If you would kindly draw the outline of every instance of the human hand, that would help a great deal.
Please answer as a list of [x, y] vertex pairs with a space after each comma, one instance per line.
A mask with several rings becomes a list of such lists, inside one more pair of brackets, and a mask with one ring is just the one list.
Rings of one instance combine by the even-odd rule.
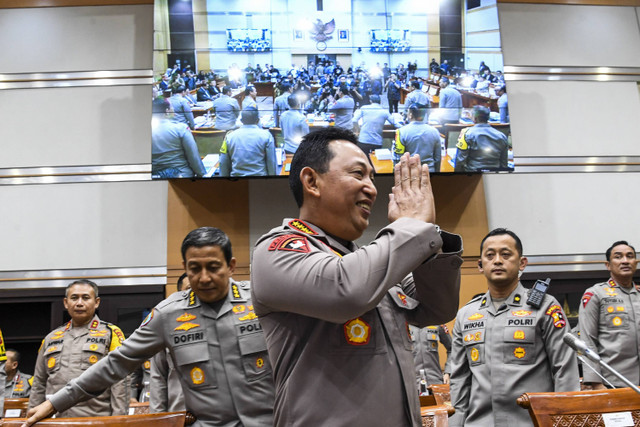
[[37, 406], [30, 409], [27, 414], [28, 419], [23, 423], [21, 427], [29, 427], [35, 423], [54, 414], [56, 411], [55, 409], [49, 400], [48, 400]]
[[392, 192], [389, 196], [388, 217], [389, 221], [392, 222], [402, 217], [407, 217], [421, 220], [430, 223], [435, 223], [435, 204], [430, 179], [428, 165], [421, 165], [418, 153], [409, 158], [409, 153], [405, 153], [401, 158], [400, 162], [394, 167], [394, 185]]
[[443, 376], [443, 383], [446, 384], [450, 384], [450, 374], [446, 373]]

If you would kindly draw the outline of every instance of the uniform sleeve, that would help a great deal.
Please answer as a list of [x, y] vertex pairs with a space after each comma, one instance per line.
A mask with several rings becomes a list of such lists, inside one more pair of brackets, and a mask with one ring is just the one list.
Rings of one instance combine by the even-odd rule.
[[139, 367], [133, 371], [129, 376], [130, 394], [130, 398], [138, 400], [143, 381], [143, 371], [142, 367]]
[[[65, 411], [77, 403], [99, 396], [105, 390], [124, 378], [146, 360], [165, 347], [162, 315], [155, 308], [150, 315], [136, 331], [119, 347], [115, 349], [97, 363], [84, 372], [77, 378], [71, 381], [62, 389], [53, 395], [50, 400], [54, 408], [59, 412]], [[127, 388], [125, 383], [125, 394], [128, 398]]]
[[445, 324], [438, 327], [439, 335], [439, 339], [441, 344], [445, 347], [447, 358], [444, 369], [444, 373], [450, 373], [450, 362], [452, 347], [452, 340], [447, 328]]
[[45, 341], [44, 338], [38, 352], [33, 379], [34, 379], [29, 398], [29, 409], [30, 409], [44, 402], [46, 394], [46, 386], [48, 378], [48, 372], [45, 364], [44, 353], [45, 347], [44, 345]]
[[393, 153], [393, 159], [394, 165], [399, 162], [401, 157], [405, 152], [406, 149], [401, 139], [400, 129], [397, 129], [395, 133], [395, 137], [393, 141], [393, 145], [392, 149]]
[[150, 412], [153, 413], [166, 412], [169, 410], [168, 397], [168, 388], [167, 384], [169, 371], [169, 367], [167, 361], [167, 353], [163, 350], [154, 355], [151, 361], [150, 374]]
[[[342, 323], [376, 307], [388, 289], [397, 284], [409, 273], [433, 256], [442, 245], [442, 240], [434, 225], [407, 218], [401, 218], [383, 229], [371, 244], [341, 257], [318, 249], [304, 236], [287, 244], [292, 250], [277, 247], [283, 235], [267, 239], [257, 245], [254, 252], [252, 274], [252, 289], [257, 315], [266, 314], [271, 311], [282, 311], [300, 314], [331, 322]], [[299, 292], [301, 284], [304, 284], [305, 292]]]
[[228, 152], [228, 142], [227, 142], [229, 134], [227, 134], [224, 139], [220, 151], [219, 165], [220, 171], [220, 176], [226, 177], [230, 176], [231, 168], [231, 161], [230, 156]]
[[265, 149], [265, 159], [266, 165], [267, 175], [276, 175], [276, 162], [275, 145], [273, 136], [270, 132], [269, 134]]
[[[598, 355], [598, 342], [600, 303], [600, 298], [593, 288], [589, 288], [584, 294], [581, 301], [579, 309], [579, 323], [580, 339], [586, 343], [589, 349]], [[588, 361], [589, 366], [583, 366], [583, 379], [585, 383], [602, 383], [603, 380], [597, 374], [603, 375], [599, 364]], [[589, 368], [590, 365], [596, 372]]]
[[551, 300], [543, 314], [544, 318], [542, 322], [542, 336], [550, 368], [554, 383], [554, 392], [579, 391], [580, 387], [577, 357], [573, 349], [563, 342], [563, 338], [565, 334], [570, 333], [567, 319], [563, 311], [558, 302], [554, 298], [550, 298]]
[[361, 109], [357, 109], [354, 114], [352, 122], [357, 123], [360, 118], [362, 118], [363, 114]]
[[466, 164], [469, 152], [468, 147], [467, 135], [466, 134], [469, 128], [466, 128], [461, 131], [456, 145], [457, 149], [456, 154], [455, 166], [454, 171], [459, 172], [464, 171]]
[[434, 171], [436, 172], [440, 172], [441, 166], [441, 156], [442, 156], [441, 152], [442, 152], [441, 148], [439, 132], [436, 130], [434, 135], [435, 139], [434, 148], [433, 147]]
[[455, 413], [449, 420], [449, 426], [454, 427], [463, 426], [469, 406], [470, 393], [472, 384], [472, 376], [463, 344], [461, 329], [461, 323], [458, 319], [463, 318], [458, 312], [458, 318], [455, 323], [452, 335], [452, 348], [450, 360], [450, 380], [451, 402], [455, 409]]
[[199, 150], [196, 142], [191, 132], [187, 130], [187, 131], [183, 133], [181, 140], [183, 149], [188, 163], [190, 167], [196, 176], [202, 177], [206, 174], [206, 170], [200, 156]]
[[[129, 377], [128, 375], [111, 386], [111, 407], [112, 415], [128, 415], [129, 404], [130, 396]], [[124, 339], [124, 335], [120, 329], [120, 328], [114, 325], [108, 325], [112, 332], [112, 336], [109, 351], [111, 352], [118, 348], [120, 348]]]
[[188, 122], [189, 126], [191, 129], [195, 129], [194, 115], [193, 114], [190, 106], [188, 102], [188, 101], [185, 100], [184, 105], [184, 114]]

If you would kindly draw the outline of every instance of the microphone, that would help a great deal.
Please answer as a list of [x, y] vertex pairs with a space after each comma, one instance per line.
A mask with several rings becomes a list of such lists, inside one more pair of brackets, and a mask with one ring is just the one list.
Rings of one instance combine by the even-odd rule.
[[597, 363], [601, 362], [600, 356], [588, 348], [586, 343], [570, 333], [568, 333], [563, 337], [563, 341], [573, 349], [579, 354], [585, 356], [591, 360]]

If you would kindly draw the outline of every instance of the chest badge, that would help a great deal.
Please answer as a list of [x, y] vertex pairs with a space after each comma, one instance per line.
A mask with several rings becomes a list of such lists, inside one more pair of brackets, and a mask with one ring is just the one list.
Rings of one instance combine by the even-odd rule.
[[174, 330], [178, 331], [179, 330], [187, 331], [189, 330], [201, 326], [198, 324], [187, 322], [186, 322], [175, 328]]
[[360, 318], [356, 318], [344, 324], [344, 331], [345, 337], [348, 343], [354, 345], [364, 345], [368, 343], [370, 339], [371, 328], [369, 324]]
[[473, 362], [474, 362], [478, 361], [479, 357], [479, 353], [478, 349], [474, 347], [470, 351], [470, 357]]
[[202, 369], [198, 367], [194, 367], [190, 372], [190, 376], [192, 380], [193, 384], [198, 385], [202, 384], [204, 382], [205, 378], [205, 377], [204, 373]]
[[52, 357], [48, 359], [47, 363], [47, 367], [50, 369], [51, 369], [55, 366], [56, 362], [55, 358], [53, 357]]
[[525, 332], [522, 330], [518, 330], [514, 332], [514, 339], [523, 340], [525, 339]]
[[532, 313], [531, 311], [523, 310], [516, 310], [518, 311], [513, 311], [511, 312], [513, 316], [520, 317], [525, 317], [531, 315]]
[[92, 364], [94, 364], [98, 361], [98, 357], [95, 355], [91, 355], [89, 358], [89, 362]]
[[92, 351], [96, 351], [98, 349], [98, 345], [96, 344], [91, 344], [89, 347], [90, 350]]
[[149, 370], [150, 368], [150, 362], [148, 359], [147, 361], [145, 361], [143, 366], [145, 367], [143, 368]]
[[188, 321], [196, 319], [196, 316], [192, 314], [186, 312], [180, 316], [176, 318], [176, 321], [181, 322], [188, 322]]
[[257, 319], [258, 317], [254, 312], [250, 312], [246, 315], [238, 318], [239, 321], [244, 321]]
[[242, 313], [246, 310], [246, 309], [245, 305], [235, 305], [234, 307], [233, 305], [232, 311], [237, 314]]
[[612, 324], [615, 326], [621, 326], [622, 324], [622, 319], [619, 317], [617, 316], [612, 319]]
[[256, 367], [258, 368], [262, 368], [264, 365], [264, 361], [262, 357], [260, 357], [256, 359]]
[[476, 313], [467, 318], [469, 319], [467, 320], [476, 320], [481, 319], [485, 316], [479, 313]]
[[517, 347], [514, 351], [514, 356], [519, 359], [521, 359], [525, 357], [526, 353], [525, 349], [521, 347]]

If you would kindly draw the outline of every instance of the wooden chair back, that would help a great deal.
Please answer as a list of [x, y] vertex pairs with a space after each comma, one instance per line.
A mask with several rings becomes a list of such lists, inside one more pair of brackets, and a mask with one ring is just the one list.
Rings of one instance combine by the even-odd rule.
[[132, 415], [148, 414], [149, 412], [149, 402], [138, 402], [134, 403], [130, 403], [129, 406], [129, 414]]
[[553, 393], [526, 393], [517, 399], [517, 403], [522, 407], [527, 409], [536, 427], [548, 427], [555, 426], [572, 427], [583, 426], [604, 427], [602, 413], [630, 412], [634, 422], [634, 426], [640, 426], [640, 395], [629, 388], [619, 389]]
[[442, 405], [438, 405], [434, 406], [425, 406], [421, 407], [421, 419], [423, 427], [448, 427], [448, 423], [449, 411], [447, 407]]
[[[13, 418], [19, 417], [22, 418], [26, 417], [29, 400], [28, 398], [5, 398], [4, 401], [4, 412], [3, 417], [7, 417], [8, 414]], [[18, 410], [20, 415], [12, 415], [13, 413], [17, 414]], [[6, 412], [9, 411], [9, 414]]]
[[428, 389], [435, 399], [438, 405], [448, 404], [450, 405], [451, 403], [450, 388], [449, 384], [433, 384], [428, 386]]
[[[119, 416], [86, 417], [70, 418], [51, 418], [45, 419], [37, 423], [36, 426], [49, 427], [84, 426], [97, 427], [183, 427], [185, 424], [185, 412], [174, 412], [170, 413], [160, 413], [141, 415]], [[9, 419], [2, 419], [2, 427], [20, 427], [25, 420], [23, 419]]]

